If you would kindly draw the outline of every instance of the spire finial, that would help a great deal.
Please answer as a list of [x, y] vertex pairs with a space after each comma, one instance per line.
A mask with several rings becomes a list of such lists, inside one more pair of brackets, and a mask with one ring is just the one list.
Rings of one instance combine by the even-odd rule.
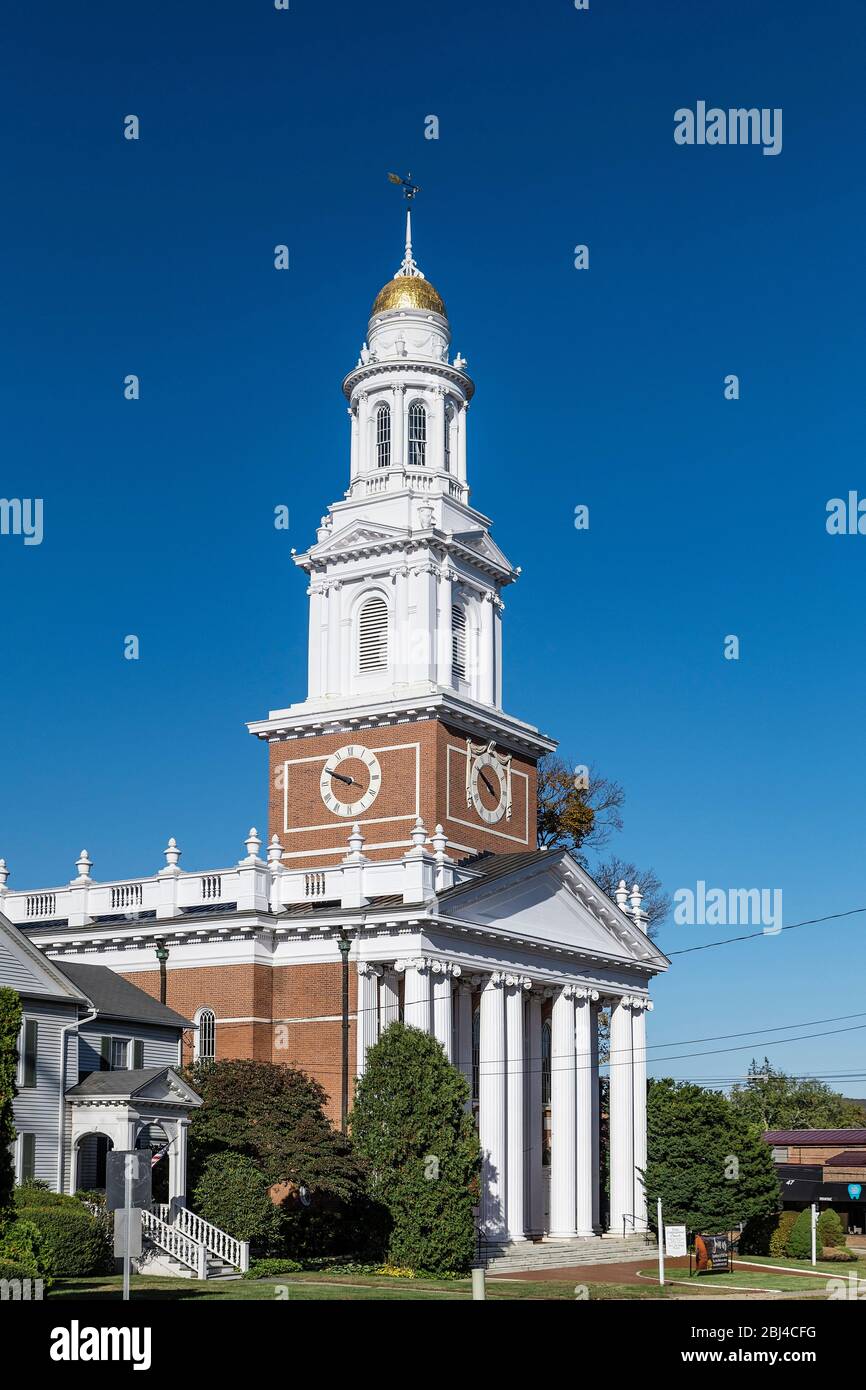
[[401, 188], [407, 203], [405, 254], [400, 268], [396, 273], [394, 278], [425, 278], [414, 260], [412, 242], [411, 204], [417, 193], [421, 191], [419, 186], [415, 185], [411, 182], [411, 172], [404, 177], [394, 173], [388, 173], [388, 180]]

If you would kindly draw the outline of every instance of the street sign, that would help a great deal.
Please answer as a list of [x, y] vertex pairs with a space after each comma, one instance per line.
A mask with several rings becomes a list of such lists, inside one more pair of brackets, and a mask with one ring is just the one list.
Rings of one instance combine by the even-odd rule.
[[852, 1183], [848, 1185], [848, 1192], [849, 1196], [853, 1201], [857, 1201], [860, 1199], [862, 1191], [862, 1184]]
[[669, 1256], [674, 1257], [687, 1255], [687, 1228], [683, 1225], [666, 1225], [664, 1232], [665, 1253]]
[[[151, 1155], [149, 1150], [124, 1151], [114, 1150], [107, 1153], [106, 1160], [106, 1203], [108, 1210], [116, 1211], [126, 1206], [150, 1209], [152, 1196], [151, 1177]], [[126, 1189], [127, 1159], [131, 1160], [131, 1190], [128, 1204]]]
[[142, 1253], [142, 1233], [141, 1210], [137, 1208], [131, 1208], [128, 1213], [124, 1208], [114, 1210], [114, 1256], [123, 1260], [127, 1255], [132, 1258], [139, 1258]]

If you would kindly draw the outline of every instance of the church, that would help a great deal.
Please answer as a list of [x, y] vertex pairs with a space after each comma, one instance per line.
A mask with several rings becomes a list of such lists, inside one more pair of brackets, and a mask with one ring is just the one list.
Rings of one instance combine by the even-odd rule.
[[[249, 1058], [297, 1065], [321, 1082], [338, 1123], [369, 1048], [394, 1019], [432, 1033], [470, 1085], [484, 1159], [480, 1221], [489, 1243], [511, 1249], [532, 1238], [590, 1239], [646, 1231], [646, 1026], [650, 981], [670, 963], [647, 936], [639, 889], [622, 885], [611, 900], [567, 851], [536, 848], [536, 768], [555, 741], [502, 707], [506, 650], [503, 593], [520, 576], [491, 535], [491, 520], [470, 502], [469, 410], [475, 389], [465, 357], [453, 354], [446, 303], [415, 262], [409, 211], [402, 264], [374, 300], [358, 361], [342, 382], [348, 421], [346, 490], [321, 519], [313, 545], [292, 560], [306, 578], [309, 635], [307, 697], [250, 722], [249, 732], [268, 747], [269, 821], [265, 838], [251, 829], [239, 861], [227, 867], [181, 868], [182, 847], [169, 839], [161, 866], [124, 881], [100, 882], [85, 850], [67, 884], [18, 891], [0, 860], [0, 911], [62, 968], [75, 963], [108, 966], [196, 1026], [185, 1033], [185, 1058]], [[600, 1170], [599, 1012], [610, 1018], [609, 1197]]]

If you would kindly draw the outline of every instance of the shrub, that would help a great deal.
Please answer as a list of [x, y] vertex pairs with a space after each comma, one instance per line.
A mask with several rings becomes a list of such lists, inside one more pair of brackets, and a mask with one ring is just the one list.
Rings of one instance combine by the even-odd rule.
[[16, 1080], [18, 1061], [17, 1043], [22, 1021], [22, 1008], [19, 993], [3, 986], [0, 990], [0, 1228], [4, 1225], [11, 1207], [14, 1182], [14, 1168], [13, 1147], [16, 1136], [14, 1123], [13, 1102], [17, 1092]]
[[206, 1162], [193, 1193], [193, 1208], [203, 1218], [226, 1231], [236, 1239], [248, 1241], [264, 1254], [280, 1252], [282, 1234], [282, 1218], [280, 1210], [271, 1200], [265, 1175], [253, 1160], [246, 1155], [235, 1153], [213, 1154]]
[[822, 1251], [820, 1257], [822, 1261], [844, 1263], [852, 1263], [857, 1262], [858, 1257], [855, 1251], [842, 1247], [829, 1247]]
[[0, 1255], [0, 1280], [28, 1280], [35, 1277], [32, 1273], [30, 1268], [23, 1264], [17, 1263]]
[[366, 1161], [370, 1175], [370, 1195], [388, 1209], [393, 1225], [387, 1252], [392, 1266], [428, 1269], [436, 1273], [469, 1269], [475, 1246], [473, 1203], [481, 1157], [474, 1121], [465, 1108], [470, 1092], [464, 1076], [448, 1062], [440, 1042], [417, 1029], [394, 1022], [367, 1055], [366, 1069], [358, 1084], [350, 1127], [356, 1151]]
[[[110, 1215], [99, 1216], [90, 1211], [75, 1198], [62, 1194], [40, 1192], [32, 1195], [20, 1188], [16, 1196], [20, 1219], [34, 1226], [38, 1231], [52, 1262], [52, 1272], [59, 1277], [82, 1277], [113, 1272], [113, 1255], [112, 1222]], [[31, 1199], [35, 1205], [25, 1205]]]
[[301, 1272], [303, 1267], [297, 1261], [290, 1259], [270, 1258], [272, 1259], [260, 1259], [252, 1262], [249, 1270], [243, 1274], [244, 1279], [250, 1280], [285, 1274]]
[[29, 1277], [49, 1279], [54, 1270], [54, 1266], [50, 1249], [38, 1225], [34, 1221], [20, 1217], [8, 1226], [0, 1244], [0, 1257], [26, 1268]]
[[756, 1216], [749, 1219], [746, 1223], [741, 1234], [738, 1247], [739, 1253], [744, 1255], [748, 1254], [765, 1256], [771, 1254], [771, 1242], [779, 1227], [780, 1218], [784, 1213], [777, 1213], [767, 1216]]
[[812, 1242], [811, 1229], [812, 1214], [811, 1209], [807, 1208], [798, 1213], [790, 1232], [787, 1245], [787, 1254], [793, 1259], [809, 1259], [811, 1255]]
[[829, 1208], [822, 1211], [818, 1219], [817, 1230], [818, 1245], [822, 1248], [844, 1248], [846, 1244], [844, 1230], [840, 1216], [834, 1209]]
[[787, 1247], [791, 1231], [798, 1215], [795, 1211], [785, 1210], [778, 1215], [777, 1225], [771, 1235], [769, 1243], [769, 1255], [777, 1258], [781, 1258], [787, 1255]]

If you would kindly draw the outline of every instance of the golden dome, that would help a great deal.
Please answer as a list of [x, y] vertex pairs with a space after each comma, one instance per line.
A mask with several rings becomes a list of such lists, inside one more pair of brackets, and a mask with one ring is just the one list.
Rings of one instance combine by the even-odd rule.
[[399, 310], [419, 310], [436, 313], [443, 317], [447, 317], [444, 303], [440, 295], [428, 280], [417, 275], [402, 276], [398, 275], [386, 284], [379, 293], [373, 305], [371, 317], [390, 311]]

